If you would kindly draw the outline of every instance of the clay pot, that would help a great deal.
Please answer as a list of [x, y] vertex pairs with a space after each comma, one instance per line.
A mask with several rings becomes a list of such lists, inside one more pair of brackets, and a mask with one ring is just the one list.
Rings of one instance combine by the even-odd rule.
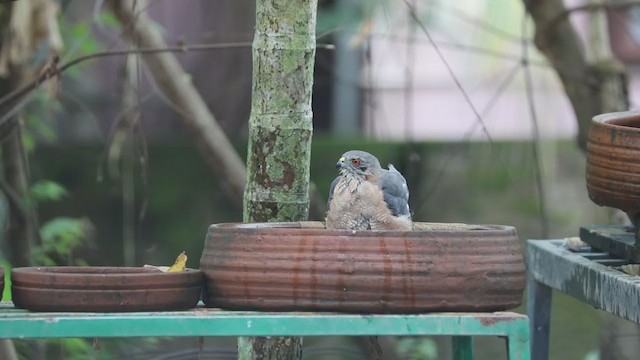
[[592, 121], [587, 144], [587, 159], [586, 180], [589, 197], [594, 203], [619, 209], [629, 214], [632, 219], [640, 212], [640, 112], [618, 112], [595, 116]]
[[36, 311], [64, 311], [83, 312], [87, 311], [106, 312], [183, 310], [195, 307], [200, 298], [202, 285], [202, 271], [190, 269], [184, 272], [164, 273], [152, 268], [132, 267], [84, 267], [62, 266], [60, 267], [34, 267], [14, 268], [11, 273], [13, 301], [16, 307]]
[[244, 310], [290, 311], [337, 311], [367, 313], [412, 313], [434, 311], [495, 311], [513, 308], [520, 304], [525, 283], [525, 270], [520, 246], [515, 228], [511, 226], [416, 223], [415, 231], [364, 231], [326, 230], [321, 222], [300, 222], [296, 223], [262, 223], [248, 224], [232, 223], [212, 225], [209, 229], [200, 263], [205, 275], [204, 303], [209, 307]]

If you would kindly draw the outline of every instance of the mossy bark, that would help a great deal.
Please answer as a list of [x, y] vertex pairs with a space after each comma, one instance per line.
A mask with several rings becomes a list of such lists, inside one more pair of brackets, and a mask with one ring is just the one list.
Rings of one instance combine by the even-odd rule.
[[[317, 0], [258, 0], [256, 4], [256, 29], [253, 44], [253, 63], [252, 104], [249, 125], [249, 139], [247, 161], [247, 184], [244, 195], [244, 222], [283, 221], [298, 221], [307, 219], [309, 208], [309, 188], [312, 121], [311, 101], [315, 52], [315, 34], [317, 7]], [[296, 359], [302, 356], [302, 339], [293, 337], [256, 337], [252, 338], [240, 338], [238, 342], [239, 359]]]
[[256, 31], [253, 44], [253, 82], [247, 163], [248, 171], [244, 200], [244, 220], [248, 222], [257, 221], [293, 221], [306, 219], [309, 207], [308, 195], [310, 150], [312, 131], [312, 121], [311, 100], [315, 51], [315, 36], [316, 0], [259, 0], [256, 5]]

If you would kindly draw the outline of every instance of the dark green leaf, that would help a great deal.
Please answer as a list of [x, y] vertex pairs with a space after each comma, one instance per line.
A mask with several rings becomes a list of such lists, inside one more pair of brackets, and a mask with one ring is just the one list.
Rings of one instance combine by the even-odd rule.
[[68, 191], [63, 187], [59, 184], [55, 182], [47, 180], [43, 180], [37, 182], [32, 186], [31, 191], [33, 198], [37, 201], [57, 201], [68, 195]]

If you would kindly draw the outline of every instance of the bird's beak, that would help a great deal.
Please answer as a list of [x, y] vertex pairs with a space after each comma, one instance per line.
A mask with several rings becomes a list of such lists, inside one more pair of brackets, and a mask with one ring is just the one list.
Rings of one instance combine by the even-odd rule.
[[343, 168], [346, 158], [345, 157], [341, 157], [336, 164], [336, 169], [340, 169]]

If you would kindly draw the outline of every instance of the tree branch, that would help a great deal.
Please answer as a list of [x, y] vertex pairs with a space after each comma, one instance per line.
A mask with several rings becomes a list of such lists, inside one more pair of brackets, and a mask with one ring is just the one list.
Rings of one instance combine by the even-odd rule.
[[[578, 126], [578, 144], [584, 151], [592, 117], [603, 112], [613, 111], [610, 93], [615, 89], [616, 97], [625, 97], [622, 101], [626, 104], [626, 80], [624, 67], [614, 59], [609, 59], [590, 64], [588, 63], [581, 43], [572, 25], [568, 20], [568, 11], [561, 0], [523, 0], [526, 10], [531, 16], [536, 26], [535, 43], [537, 47], [546, 57], [556, 70], [574, 110]], [[574, 73], [585, 79], [589, 80], [586, 86], [584, 81], [577, 80], [574, 76], [567, 76], [561, 69], [570, 64]], [[617, 111], [625, 110], [626, 106], [617, 104]]]
[[[251, 47], [252, 42], [232, 42], [228, 43], [206, 44], [197, 44], [176, 46], [172, 47], [150, 48], [143, 48], [116, 50], [97, 52], [78, 57], [63, 64], [58, 66], [59, 56], [53, 56], [47, 63], [39, 73], [37, 77], [24, 85], [14, 90], [0, 99], [0, 109], [3, 109], [2, 114], [7, 113], [4, 109], [14, 104], [32, 91], [36, 89], [47, 80], [62, 73], [71, 67], [86, 61], [91, 60], [108, 57], [129, 55], [130, 54], [155, 54], [171, 52], [182, 53], [197, 51], [208, 51], [220, 49], [241, 48], [246, 48]], [[330, 44], [317, 44], [318, 48], [334, 49], [334, 46]], [[0, 123], [4, 122], [0, 119]]]
[[[235, 150], [201, 96], [178, 61], [174, 54], [164, 51], [148, 51], [142, 52], [144, 61], [151, 72], [158, 87], [167, 97], [181, 109], [185, 116], [180, 117], [194, 139], [206, 162], [218, 175], [226, 191], [236, 204], [241, 204], [246, 178], [246, 169], [243, 161]], [[132, 46], [139, 46], [144, 49], [165, 49], [167, 45], [162, 36], [146, 13], [135, 13], [132, 9], [132, 0], [111, 0], [109, 3], [115, 16], [121, 24], [131, 24], [131, 29], [123, 34]]]
[[571, 14], [576, 12], [589, 11], [593, 11], [617, 9], [622, 9], [630, 7], [636, 5], [640, 5], [640, 1], [636, 0], [620, 0], [615, 2], [595, 3], [590, 3], [581, 5], [566, 9], [556, 15], [549, 21], [546, 29], [543, 30], [546, 32], [553, 32], [556, 26], [562, 22], [568, 19]]

